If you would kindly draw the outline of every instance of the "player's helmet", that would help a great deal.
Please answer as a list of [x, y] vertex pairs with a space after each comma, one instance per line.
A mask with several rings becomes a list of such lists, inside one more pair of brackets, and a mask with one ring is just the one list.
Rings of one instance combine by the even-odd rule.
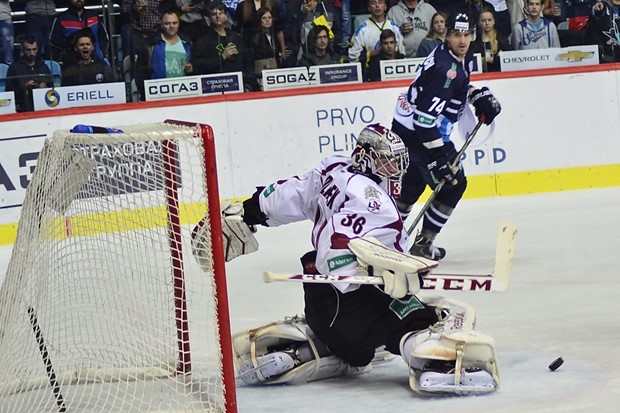
[[372, 124], [365, 127], [357, 137], [356, 146], [351, 155], [354, 170], [359, 173], [380, 178], [380, 184], [389, 194], [395, 198], [400, 196], [401, 181], [409, 165], [409, 159], [408, 150], [399, 136], [387, 128], [379, 124]]
[[466, 13], [452, 13], [447, 22], [446, 27], [448, 36], [452, 31], [458, 31], [468, 32], [474, 31], [475, 25], [471, 24], [469, 17]]

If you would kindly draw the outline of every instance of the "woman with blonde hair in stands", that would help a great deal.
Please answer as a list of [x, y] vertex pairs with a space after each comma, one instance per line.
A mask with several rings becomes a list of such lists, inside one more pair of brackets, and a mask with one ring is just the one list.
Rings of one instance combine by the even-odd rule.
[[511, 34], [512, 28], [511, 21], [511, 17], [508, 8], [507, 0], [485, 0], [492, 5], [494, 14], [495, 25], [497, 31], [508, 38]]
[[499, 57], [500, 52], [512, 50], [507, 37], [499, 32], [495, 27], [495, 12], [489, 8], [483, 8], [480, 13], [478, 24], [476, 39], [471, 44], [470, 49], [472, 53], [480, 53], [482, 57], [483, 71], [488, 72], [500, 71], [500, 61]]
[[441, 12], [437, 12], [432, 16], [431, 23], [431, 27], [426, 38], [421, 41], [416, 53], [416, 57], [427, 57], [433, 49], [444, 42], [446, 37], [446, 26], [447, 14]]

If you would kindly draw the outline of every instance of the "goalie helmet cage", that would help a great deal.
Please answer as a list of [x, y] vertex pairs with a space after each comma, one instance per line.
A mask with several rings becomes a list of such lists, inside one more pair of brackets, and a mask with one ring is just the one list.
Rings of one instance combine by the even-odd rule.
[[[26, 194], [6, 278], [0, 290], [0, 412], [237, 412], [220, 214], [213, 131], [209, 126], [168, 120], [163, 123], [120, 127], [122, 133], [86, 134], [58, 131], [45, 142]], [[191, 254], [191, 228], [206, 216], [210, 230], [211, 272], [204, 273]]]

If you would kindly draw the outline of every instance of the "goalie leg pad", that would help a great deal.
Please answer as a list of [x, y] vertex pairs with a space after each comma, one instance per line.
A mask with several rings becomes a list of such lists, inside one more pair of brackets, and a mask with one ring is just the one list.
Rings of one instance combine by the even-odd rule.
[[[324, 346], [317, 339], [306, 323], [304, 317], [296, 316], [279, 322], [269, 324], [233, 335], [233, 345], [235, 364], [241, 374], [241, 378], [247, 383], [282, 384], [280, 383], [298, 384], [343, 375], [359, 374], [369, 370], [370, 366], [358, 368], [349, 365], [334, 355], [325, 355]], [[310, 356], [301, 354], [301, 348], [310, 348]], [[292, 366], [288, 359], [289, 355], [293, 361]]]
[[[493, 338], [473, 330], [475, 323], [475, 314], [472, 307], [456, 300], [440, 299], [425, 299], [426, 304], [434, 306], [440, 314], [440, 321], [428, 329], [404, 336], [401, 341], [401, 354], [410, 367], [410, 386], [414, 391], [422, 393], [447, 393], [463, 395], [485, 393], [497, 390], [500, 381]], [[451, 368], [435, 369], [439, 363]]]

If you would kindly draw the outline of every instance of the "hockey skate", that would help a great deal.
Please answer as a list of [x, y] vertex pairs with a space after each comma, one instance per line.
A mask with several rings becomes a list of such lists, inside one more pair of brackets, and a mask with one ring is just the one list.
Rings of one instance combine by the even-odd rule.
[[418, 234], [415, 239], [414, 243], [410, 249], [409, 252], [411, 255], [418, 256], [428, 259], [437, 261], [443, 259], [447, 253], [445, 249], [434, 246], [432, 241], [426, 238], [422, 235]]
[[459, 394], [464, 395], [472, 393], [484, 393], [496, 390], [496, 384], [492, 376], [489, 372], [474, 367], [464, 368], [457, 374], [454, 361], [445, 361], [433, 360], [426, 365], [419, 376], [420, 391], [430, 392]]
[[428, 297], [423, 303], [435, 307], [439, 321], [427, 329], [405, 335], [401, 340], [400, 353], [409, 366], [410, 379], [409, 383], [412, 390], [422, 394], [455, 395], [466, 396], [494, 392], [499, 388], [500, 380], [493, 339], [485, 334], [473, 330], [475, 319], [475, 312], [472, 307], [465, 303], [450, 299]]
[[[235, 364], [240, 373], [238, 377], [248, 384], [279, 384], [283, 383], [296, 384], [344, 375], [353, 375], [365, 373], [372, 368], [372, 364], [364, 367], [351, 366], [339, 358], [331, 354], [328, 349], [314, 334], [305, 321], [304, 316], [293, 316], [280, 321], [237, 333], [233, 335], [233, 347], [235, 358]], [[373, 363], [389, 362], [393, 358], [385, 351], [378, 350]]]
[[249, 359], [242, 363], [239, 367], [239, 378], [247, 384], [257, 384], [266, 380], [283, 374], [288, 371], [292, 370], [296, 364], [292, 352], [278, 351], [256, 357], [257, 367], [254, 367], [253, 361]]

